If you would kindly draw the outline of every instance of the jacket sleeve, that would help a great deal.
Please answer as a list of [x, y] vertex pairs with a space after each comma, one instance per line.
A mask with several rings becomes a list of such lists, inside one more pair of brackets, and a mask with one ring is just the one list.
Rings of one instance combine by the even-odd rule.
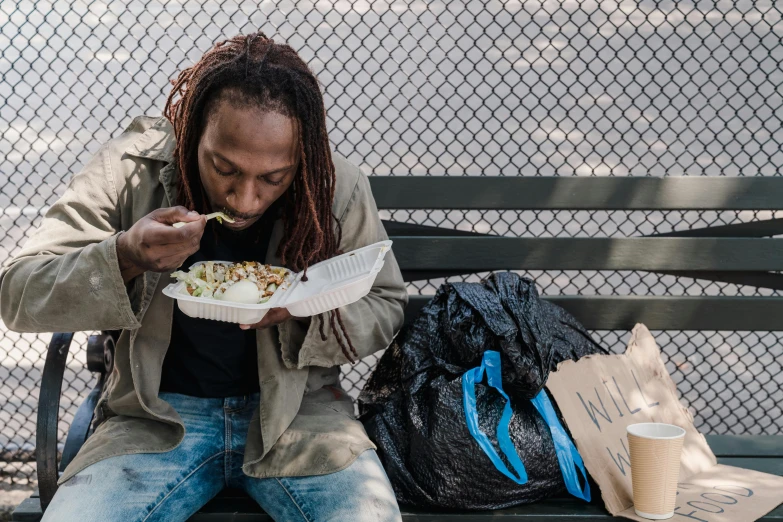
[[[403, 323], [404, 309], [408, 302], [408, 296], [393, 249], [385, 255], [383, 267], [379, 273], [369, 294], [358, 301], [339, 309], [345, 329], [358, 356], [353, 359], [360, 359], [388, 347]], [[284, 363], [289, 367], [300, 369], [310, 365], [330, 367], [349, 363], [329, 325], [329, 312], [323, 315], [323, 330], [326, 335], [326, 341], [322, 340], [318, 316], [311, 318], [309, 325], [296, 320], [289, 320], [279, 326], [280, 339]], [[379, 217], [368, 179], [364, 174], [360, 174], [346, 209], [340, 221], [342, 227], [341, 252], [348, 252], [387, 239], [387, 235]]]
[[0, 271], [0, 315], [7, 328], [19, 332], [45, 332], [122, 329], [136, 328], [140, 325], [134, 313], [129, 294], [120, 272], [115, 243], [121, 230], [121, 220], [117, 192], [112, 173], [110, 141], [102, 146], [81, 171], [72, 177], [64, 193], [48, 210], [39, 227], [29, 238], [21, 250]]

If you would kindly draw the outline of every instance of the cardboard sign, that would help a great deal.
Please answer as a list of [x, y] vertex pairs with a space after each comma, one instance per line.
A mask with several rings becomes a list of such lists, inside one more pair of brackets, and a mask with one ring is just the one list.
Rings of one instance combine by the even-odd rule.
[[[634, 329], [626, 353], [621, 355], [596, 355], [586, 357], [577, 362], [565, 361], [549, 376], [547, 387], [557, 402], [587, 469], [600, 488], [607, 510], [612, 514], [640, 520], [633, 512], [632, 486], [626, 428], [631, 423], [658, 422], [676, 425], [686, 430], [681, 463], [677, 518], [691, 511], [689, 502], [712, 508], [714, 512], [695, 510], [694, 517], [700, 512], [704, 521], [751, 521], [761, 517], [783, 501], [783, 478], [767, 474], [719, 465], [703, 436], [695, 429], [690, 411], [680, 404], [675, 385], [665, 368], [655, 341], [645, 326], [637, 325]], [[734, 481], [724, 482], [734, 488], [750, 488], [754, 493], [752, 503], [737, 494], [716, 508], [699, 503], [715, 496], [710, 488], [725, 484], [715, 482], [719, 474]], [[720, 514], [728, 518], [714, 518]]]
[[[708, 470], [679, 483], [674, 517], [670, 520], [681, 522], [748, 522], [756, 520], [772, 510], [783, 501], [781, 490], [783, 486], [783, 478], [777, 476], [746, 469], [729, 466], [718, 465]], [[650, 520], [637, 516], [632, 507], [617, 515], [642, 522]]]

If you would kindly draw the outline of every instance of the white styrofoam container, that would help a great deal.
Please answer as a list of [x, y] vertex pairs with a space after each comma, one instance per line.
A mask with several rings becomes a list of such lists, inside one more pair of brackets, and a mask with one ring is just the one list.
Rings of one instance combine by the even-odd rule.
[[[164, 294], [177, 300], [179, 308], [188, 316], [241, 324], [253, 324], [259, 322], [271, 308], [286, 307], [291, 315], [299, 317], [312, 316], [350, 304], [367, 295], [384, 263], [383, 259], [393, 243], [387, 240], [346, 253], [310, 266], [307, 271], [307, 281], [302, 281], [302, 273], [289, 273], [282, 284], [267, 302], [260, 304], [246, 304], [200, 297], [194, 297], [187, 293], [185, 282], [180, 281], [170, 284], [163, 290]], [[189, 268], [205, 263], [199, 262]]]

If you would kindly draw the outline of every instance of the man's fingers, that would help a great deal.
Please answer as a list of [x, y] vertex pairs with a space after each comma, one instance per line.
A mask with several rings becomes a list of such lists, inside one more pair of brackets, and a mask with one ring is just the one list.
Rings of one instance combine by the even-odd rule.
[[151, 222], [149, 227], [145, 232], [144, 236], [148, 244], [155, 245], [197, 244], [203, 234], [206, 223], [205, 217], [199, 215], [197, 219], [188, 223], [180, 228], [175, 228], [170, 225], [155, 221]]
[[244, 330], [253, 329], [261, 329], [265, 327], [264, 320], [261, 321], [261, 322], [250, 325], [246, 324], [240, 324], [240, 329]]
[[204, 231], [206, 224], [206, 219], [204, 216], [200, 216], [194, 221], [189, 222], [175, 231], [179, 232], [180, 242], [193, 244], [194, 242], [197, 246]]
[[263, 319], [259, 322], [251, 325], [245, 324], [241, 324], [240, 328], [244, 330], [251, 329], [262, 329], [275, 324], [272, 315], [272, 311], [271, 311], [265, 315]]
[[163, 260], [181, 258], [183, 260], [198, 251], [200, 246], [198, 241], [191, 243], [181, 243], [159, 246], [150, 251], [150, 257], [157, 258]]
[[199, 249], [200, 245], [199, 237], [196, 237], [194, 241], [183, 243], [176, 243], [164, 245], [155, 245], [149, 249], [146, 253], [147, 258], [156, 271], [163, 271], [178, 268], [185, 260]]
[[183, 264], [190, 254], [186, 252], [179, 252], [172, 255], [163, 256], [158, 258], [154, 261], [155, 271], [161, 272], [178, 269]]
[[289, 318], [291, 316], [285, 308], [273, 308], [266, 314], [260, 322], [251, 325], [243, 324], [239, 327], [244, 330], [251, 329], [261, 329], [278, 324]]
[[183, 206], [176, 206], [167, 208], [159, 209], [151, 214], [155, 220], [163, 224], [172, 225], [177, 222], [189, 222], [198, 220], [201, 216], [197, 211], [188, 211], [188, 209]]

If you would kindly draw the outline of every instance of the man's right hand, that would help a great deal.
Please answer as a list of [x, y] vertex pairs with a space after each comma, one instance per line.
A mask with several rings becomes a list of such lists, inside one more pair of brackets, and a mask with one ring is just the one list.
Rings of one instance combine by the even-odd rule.
[[[206, 223], [206, 217], [194, 211], [189, 212], [184, 206], [156, 209], [138, 221], [126, 232], [121, 233], [117, 241], [117, 251], [120, 270], [126, 283], [146, 271], [165, 272], [178, 269], [189, 256], [198, 251]], [[185, 226], [178, 228], [171, 226], [177, 222], [187, 222]]]

